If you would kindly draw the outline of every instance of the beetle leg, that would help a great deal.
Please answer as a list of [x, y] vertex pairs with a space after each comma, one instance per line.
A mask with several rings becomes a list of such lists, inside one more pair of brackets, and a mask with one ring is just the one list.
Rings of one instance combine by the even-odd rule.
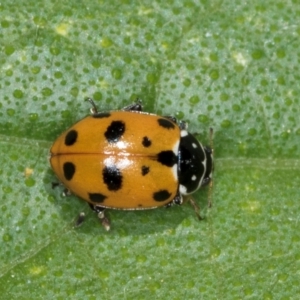
[[172, 201], [166, 204], [165, 207], [168, 208], [176, 204], [177, 205], [181, 205], [183, 203], [183, 199], [182, 195], [178, 192], [177, 194]]
[[163, 116], [163, 117], [168, 119], [176, 124], [178, 124], [178, 122], [176, 118], [172, 116], [170, 116], [166, 115], [168, 116]]
[[65, 197], [71, 196], [72, 194], [70, 190], [66, 188], [64, 188], [62, 195]]
[[91, 98], [87, 98], [84, 100], [90, 102], [90, 103], [92, 106], [90, 110], [92, 115], [97, 114], [98, 112], [97, 106], [96, 105], [93, 99]]
[[74, 227], [78, 227], [81, 226], [85, 219], [85, 213], [83, 212], [81, 212], [78, 216], [76, 220], [74, 225], [76, 226]]
[[179, 121], [178, 125], [181, 130], [187, 130], [188, 128], [188, 123], [184, 121]]
[[71, 191], [69, 189], [65, 188], [62, 183], [56, 182], [52, 182], [52, 189], [53, 189], [59, 186], [63, 186], [64, 187], [63, 192], [62, 191], [62, 196], [65, 197], [72, 195]]
[[163, 207], [168, 208], [169, 208], [174, 205], [173, 201], [172, 201], [168, 203]]
[[[138, 98], [137, 98], [136, 102], [125, 107], [121, 110], [128, 111], [143, 111], [142, 105], [142, 101]], [[97, 114], [98, 112], [97, 106], [92, 98], [89, 97], [84, 100], [88, 101], [92, 105], [91, 110], [90, 109], [92, 115]]]
[[127, 106], [122, 109], [122, 110], [127, 111], [143, 111], [142, 102], [138, 97], [136, 101], [136, 102]]
[[168, 119], [172, 121], [173, 122], [178, 125], [181, 130], [186, 130], [188, 129], [188, 125], [187, 122], [183, 121], [178, 121], [177, 118], [176, 118], [172, 116], [163, 116], [163, 117]]
[[173, 200], [171, 201], [175, 204], [178, 205], [182, 205], [183, 201], [183, 197], [182, 196], [178, 191], [177, 194]]
[[53, 189], [60, 185], [61, 184], [57, 182], [53, 182], [51, 183], [52, 185], [52, 189]]
[[109, 231], [110, 229], [110, 223], [109, 219], [105, 216], [105, 212], [104, 214], [106, 208], [95, 205], [89, 203], [89, 205], [94, 212], [96, 212], [99, 219], [100, 220], [102, 225], [106, 231]]

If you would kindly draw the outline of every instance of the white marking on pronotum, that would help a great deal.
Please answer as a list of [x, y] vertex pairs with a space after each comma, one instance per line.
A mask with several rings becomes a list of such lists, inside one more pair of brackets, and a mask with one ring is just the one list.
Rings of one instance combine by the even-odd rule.
[[188, 132], [185, 130], [181, 130], [181, 133], [180, 131], [181, 138], [182, 138], [188, 135]]
[[183, 185], [179, 185], [179, 190], [180, 194], [185, 195], [187, 194], [187, 188]]

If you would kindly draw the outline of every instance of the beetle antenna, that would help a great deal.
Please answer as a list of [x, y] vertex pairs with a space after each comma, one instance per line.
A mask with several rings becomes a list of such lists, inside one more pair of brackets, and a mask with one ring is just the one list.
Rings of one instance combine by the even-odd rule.
[[213, 142], [213, 134], [214, 132], [212, 127], [210, 127], [209, 132], [209, 140], [211, 149], [213, 152], [214, 147]]
[[192, 197], [189, 197], [189, 201], [193, 208], [197, 217], [200, 221], [203, 220], [203, 217], [201, 217], [200, 212], [200, 208], [197, 204]]
[[[212, 197], [213, 181], [213, 171], [214, 167], [212, 165], [211, 179], [209, 183], [208, 198], [208, 208], [211, 208], [212, 206]], [[209, 138], [211, 151], [211, 155], [213, 158], [214, 153], [213, 140], [213, 128], [210, 128], [209, 134]], [[213, 164], [213, 161], [212, 162]]]

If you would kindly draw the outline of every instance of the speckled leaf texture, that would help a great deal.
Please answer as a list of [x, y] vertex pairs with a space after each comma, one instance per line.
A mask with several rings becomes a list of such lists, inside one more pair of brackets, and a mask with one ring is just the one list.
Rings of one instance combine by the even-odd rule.
[[[114, 300], [125, 299], [300, 299], [300, 173], [300, 74], [299, 69], [300, 47], [300, 2], [296, 0], [276, 1], [201, 0], [105, 1], [44, 1], [4, 1], [0, 3], [0, 260], [0, 299], [110, 299]], [[175, 117], [188, 121], [190, 130], [205, 144], [209, 144], [209, 127], [214, 128], [215, 170], [211, 209], [207, 207], [209, 191], [203, 188], [193, 196], [201, 207], [202, 221], [197, 219], [192, 207], [188, 204], [171, 208], [136, 212], [110, 211], [108, 215], [112, 222], [111, 232], [106, 232], [86, 203], [74, 196], [62, 197], [62, 188], [52, 189], [51, 184], [56, 179], [49, 165], [49, 148], [58, 135], [76, 121], [89, 114], [90, 104], [82, 100], [93, 96], [100, 110], [121, 108], [131, 103], [138, 97], [142, 99], [146, 111]], [[77, 229], [73, 223], [81, 211], [86, 213], [86, 221]]]

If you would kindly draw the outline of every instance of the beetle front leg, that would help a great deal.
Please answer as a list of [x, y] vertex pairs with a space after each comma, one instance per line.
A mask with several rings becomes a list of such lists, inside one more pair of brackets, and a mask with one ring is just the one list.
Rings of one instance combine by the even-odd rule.
[[178, 191], [176, 195], [172, 201], [165, 205], [165, 207], [169, 208], [170, 207], [174, 205], [181, 205], [183, 202], [183, 198], [179, 191]]

